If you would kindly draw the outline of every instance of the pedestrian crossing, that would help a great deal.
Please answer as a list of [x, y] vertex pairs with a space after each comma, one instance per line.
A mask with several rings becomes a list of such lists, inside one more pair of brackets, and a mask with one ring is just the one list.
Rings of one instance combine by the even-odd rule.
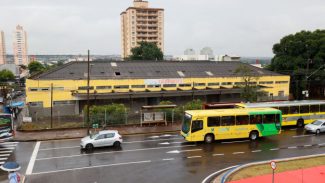
[[0, 143], [0, 165], [3, 165], [4, 164], [11, 154], [15, 149], [19, 142], [4, 142]]

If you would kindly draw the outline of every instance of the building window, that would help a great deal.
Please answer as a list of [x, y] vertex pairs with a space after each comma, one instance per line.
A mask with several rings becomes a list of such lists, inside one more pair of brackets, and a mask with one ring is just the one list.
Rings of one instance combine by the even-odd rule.
[[115, 72], [115, 76], [120, 76], [122, 74], [119, 72]]
[[263, 81], [259, 82], [259, 84], [273, 84], [275, 82], [271, 81]]
[[284, 91], [278, 91], [278, 96], [283, 97], [284, 95]]
[[159, 84], [155, 84], [153, 85], [147, 85], [148, 88], [158, 88], [162, 86]]
[[194, 83], [194, 86], [205, 86], [205, 83]]
[[176, 84], [164, 84], [163, 87], [176, 87]]
[[43, 106], [43, 102], [29, 102], [29, 105], [32, 107], [42, 107]]
[[190, 83], [182, 83], [184, 84], [179, 84], [179, 87], [191, 87], [193, 85]]
[[238, 85], [245, 85], [245, 82], [236, 82], [233, 84]]
[[221, 85], [232, 85], [232, 82], [222, 82]]
[[29, 91], [35, 92], [33, 91], [38, 91], [38, 88], [29, 88]]
[[97, 86], [96, 89], [100, 90], [101, 89], [105, 89], [103, 90], [107, 89], [111, 89], [113, 87], [109, 86]]
[[129, 85], [116, 85], [115, 84], [114, 89], [129, 89]]
[[75, 103], [75, 101], [54, 101], [53, 104], [54, 106], [59, 105], [74, 105]]
[[131, 88], [145, 88], [145, 85], [131, 85]]
[[289, 82], [287, 81], [277, 81], [274, 83], [279, 84], [285, 84]]
[[[80, 86], [79, 85], [78, 90], [87, 90], [88, 87], [86, 86]], [[89, 89], [92, 90], [94, 89], [94, 86], [89, 86]]]
[[208, 86], [219, 86], [220, 83], [218, 82], [214, 83], [208, 83]]

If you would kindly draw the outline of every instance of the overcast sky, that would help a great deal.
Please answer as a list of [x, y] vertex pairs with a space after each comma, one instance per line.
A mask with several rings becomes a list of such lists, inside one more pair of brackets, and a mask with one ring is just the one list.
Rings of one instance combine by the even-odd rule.
[[[303, 30], [325, 29], [325, 0], [195, 0], [149, 0], [150, 7], [165, 8], [165, 54], [181, 55], [186, 48], [193, 48], [198, 52], [201, 48], [208, 46], [212, 48], [215, 54], [233, 54], [241, 56], [273, 56], [272, 49], [273, 44], [277, 43], [283, 36]], [[92, 54], [120, 54], [120, 13], [133, 4], [131, 0], [1, 0], [0, 9], [0, 27], [5, 33], [7, 52], [12, 54], [12, 45], [13, 31], [18, 23], [22, 25], [28, 34], [29, 54], [86, 54], [89, 48]]]

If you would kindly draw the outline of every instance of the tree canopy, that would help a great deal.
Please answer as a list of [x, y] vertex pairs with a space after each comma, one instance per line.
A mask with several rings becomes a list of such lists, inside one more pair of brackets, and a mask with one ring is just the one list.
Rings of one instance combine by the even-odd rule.
[[15, 78], [14, 74], [9, 70], [3, 69], [5, 70], [0, 71], [0, 81], [2, 82], [11, 81], [9, 80], [14, 80]]
[[303, 31], [293, 34], [288, 35], [282, 38], [279, 43], [275, 44], [273, 47], [274, 56], [270, 65], [268, 69], [275, 71], [279, 73], [290, 75], [291, 77], [290, 91], [291, 91], [296, 99], [302, 99], [301, 92], [303, 90], [309, 90], [309, 82], [314, 81], [319, 81], [324, 80], [325, 76], [325, 72], [319, 72], [324, 69], [325, 59], [325, 30], [316, 30], [312, 32], [310, 31]]
[[28, 64], [29, 73], [32, 75], [40, 72], [41, 72], [45, 70], [45, 68], [40, 62], [34, 61]]
[[280, 43], [275, 44], [273, 47], [273, 52], [275, 55], [273, 59], [269, 68], [274, 71], [287, 74], [292, 72], [297, 73], [305, 73], [308, 66], [310, 71], [318, 68], [325, 63], [325, 30], [317, 30], [313, 32], [307, 31], [303, 31], [283, 37], [280, 41]]
[[163, 60], [163, 52], [158, 48], [156, 44], [147, 42], [141, 42], [139, 46], [131, 49], [131, 54], [128, 59], [131, 60]]

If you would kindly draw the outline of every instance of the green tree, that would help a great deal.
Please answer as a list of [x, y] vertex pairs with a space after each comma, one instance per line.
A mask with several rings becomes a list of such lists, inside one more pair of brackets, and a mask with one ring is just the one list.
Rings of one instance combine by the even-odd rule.
[[244, 102], [255, 102], [259, 99], [258, 98], [263, 96], [264, 94], [265, 96], [265, 92], [261, 91], [257, 85], [257, 81], [259, 80], [259, 77], [254, 70], [253, 70], [249, 67], [243, 64], [242, 64], [234, 70], [234, 74], [242, 78], [242, 82], [235, 87], [237, 87], [242, 88], [241, 97], [242, 98], [246, 101]]
[[[301, 90], [306, 89], [307, 87], [307, 79], [312, 80], [323, 80], [325, 76], [324, 72], [319, 72], [320, 68], [325, 65], [325, 30], [317, 30], [312, 32], [310, 31], [303, 31], [293, 34], [288, 35], [282, 38], [279, 43], [276, 43], [273, 47], [273, 53], [275, 54], [270, 65], [267, 69], [280, 73], [284, 74], [291, 75], [291, 79], [290, 90], [294, 94], [295, 98], [301, 98]], [[318, 71], [309, 78], [306, 78], [316, 71]]]
[[45, 68], [40, 62], [34, 61], [30, 63], [29, 63], [28, 67], [30, 75], [31, 74], [32, 75], [37, 73], [42, 72], [46, 69]]
[[129, 56], [128, 60], [163, 60], [163, 52], [158, 48], [156, 44], [147, 42], [141, 42], [139, 46], [131, 49], [131, 53], [133, 53]]
[[0, 82], [4, 82], [12, 80], [16, 79], [15, 78], [14, 74], [9, 70], [3, 69], [5, 70], [0, 71]]

